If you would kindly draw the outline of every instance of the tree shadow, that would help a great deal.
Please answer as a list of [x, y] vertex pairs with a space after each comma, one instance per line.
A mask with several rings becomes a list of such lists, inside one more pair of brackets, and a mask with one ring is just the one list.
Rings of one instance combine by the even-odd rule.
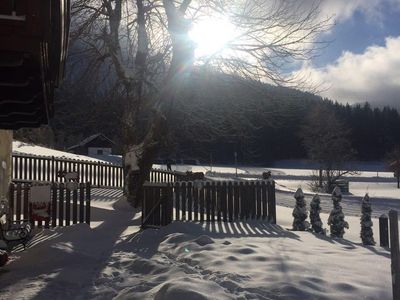
[[339, 244], [344, 245], [345, 249], [352, 250], [358, 248], [364, 248], [376, 254], [384, 257], [389, 258], [391, 257], [390, 253], [387, 248], [381, 248], [382, 250], [377, 249], [378, 246], [367, 246], [360, 243], [353, 242], [343, 238], [333, 238], [329, 236], [316, 233], [312, 232], [309, 232], [312, 234], [317, 238], [321, 240], [326, 241], [332, 244]]
[[[78, 224], [63, 228], [47, 229], [40, 233], [32, 240], [33, 244], [18, 260], [12, 262], [7, 268], [9, 272], [3, 271], [0, 275], [0, 293], [12, 296], [15, 284], [20, 283], [23, 287], [26, 282], [32, 282], [29, 286], [40, 285], [34, 288], [40, 290], [32, 299], [66, 299], [70, 298], [77, 299], [86, 299], [93, 285], [94, 281], [98, 278], [114, 250], [114, 246], [128, 226], [140, 226], [140, 219], [135, 218], [136, 214], [133, 210], [121, 209], [112, 210], [92, 207], [92, 214], [95, 220], [104, 221], [95, 228], [91, 228], [86, 224]], [[46, 253], [51, 253], [47, 257]]]

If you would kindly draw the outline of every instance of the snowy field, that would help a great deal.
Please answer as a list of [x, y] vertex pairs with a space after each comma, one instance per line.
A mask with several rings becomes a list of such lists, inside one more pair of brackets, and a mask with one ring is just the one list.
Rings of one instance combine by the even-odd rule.
[[[61, 228], [43, 230], [38, 228], [27, 250], [16, 249], [7, 265], [0, 269], [0, 299], [169, 299], [173, 300], [214, 299], [391, 299], [390, 251], [377, 246], [362, 247], [360, 237], [360, 218], [356, 217], [363, 194], [369, 191], [374, 209], [374, 197], [378, 198], [380, 212], [394, 207], [400, 197], [392, 177], [382, 171], [366, 170], [356, 178], [351, 178], [350, 189], [352, 195], [345, 195], [343, 201], [344, 210], [350, 226], [343, 239], [335, 239], [306, 232], [294, 232], [289, 230], [292, 224], [293, 191], [300, 186], [307, 192], [310, 169], [295, 169], [292, 163], [288, 168], [280, 167], [272, 170], [277, 182], [277, 202], [283, 206], [277, 206], [277, 226], [258, 221], [225, 223], [175, 222], [159, 230], [151, 229], [140, 231], [141, 214], [133, 210], [121, 196], [121, 191], [109, 189], [94, 189], [92, 193], [92, 221], [90, 227], [84, 224]], [[212, 167], [213, 172], [207, 174], [214, 179], [226, 179], [235, 180], [235, 167], [221, 167]], [[254, 179], [268, 168], [240, 167], [237, 174], [243, 179]], [[26, 153], [69, 157], [64, 152], [56, 153], [45, 149], [30, 149], [23, 146], [18, 148]], [[210, 171], [210, 167], [194, 166], [172, 166], [180, 171]], [[328, 212], [331, 206], [329, 195], [321, 195], [323, 210]], [[379, 241], [378, 220], [373, 217], [375, 241]], [[325, 229], [328, 215], [324, 212], [321, 216]], [[308, 204], [311, 193], [306, 196]]]
[[[159, 230], [150, 229], [139, 231], [140, 214], [135, 212], [115, 191], [98, 189], [93, 192], [94, 199], [92, 212], [93, 220], [91, 228], [85, 224], [39, 231], [26, 251], [12, 253], [11, 262], [0, 270], [0, 299], [167, 299], [171, 300], [212, 299], [391, 299], [390, 253], [379, 247], [364, 247], [360, 244], [359, 231], [359, 219], [355, 217], [346, 217], [351, 226], [344, 239], [334, 239], [305, 232], [294, 232], [287, 230], [292, 224], [291, 209], [278, 206], [278, 225], [270, 225], [259, 221], [208, 224], [176, 222]], [[327, 215], [323, 213], [322, 218], [326, 225]], [[377, 240], [377, 229], [375, 225], [374, 232]]]

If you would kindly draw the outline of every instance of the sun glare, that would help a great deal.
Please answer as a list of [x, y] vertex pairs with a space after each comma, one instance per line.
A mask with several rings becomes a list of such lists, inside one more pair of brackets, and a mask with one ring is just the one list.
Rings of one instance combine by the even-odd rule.
[[196, 58], [202, 58], [213, 55], [218, 52], [223, 50], [229, 42], [235, 38], [235, 27], [228, 20], [218, 19], [204, 19], [195, 24], [194, 22], [192, 30], [189, 33], [190, 38], [193, 40], [196, 46], [195, 54]]

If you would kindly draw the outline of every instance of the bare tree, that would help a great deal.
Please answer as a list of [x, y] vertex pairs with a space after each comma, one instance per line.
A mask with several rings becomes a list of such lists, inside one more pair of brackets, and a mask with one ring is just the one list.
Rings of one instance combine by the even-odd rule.
[[358, 172], [349, 167], [348, 163], [354, 156], [355, 152], [351, 145], [349, 137], [350, 132], [346, 125], [338, 119], [333, 112], [321, 104], [313, 109], [306, 118], [305, 122], [302, 128], [301, 134], [305, 148], [306, 148], [309, 158], [318, 163], [319, 168], [318, 173], [318, 183], [311, 187], [317, 190], [321, 188], [326, 192], [331, 192], [339, 179], [346, 175], [356, 174]]
[[400, 146], [398, 145], [396, 145], [390, 152], [386, 154], [386, 158], [389, 170], [393, 172], [394, 173], [394, 177], [396, 177], [397, 181], [397, 188], [400, 188]]
[[[300, 86], [304, 84], [303, 79], [290, 76], [290, 64], [297, 61], [310, 59], [323, 44], [317, 41], [318, 34], [330, 27], [330, 19], [322, 18], [319, 13], [319, 2], [314, 2], [306, 7], [294, 0], [285, 1], [201, 0], [75, 0], [73, 7], [72, 37], [80, 52], [93, 59], [85, 63], [88, 67], [99, 66], [97, 74], [90, 73], [91, 76], [107, 77], [105, 73], [110, 75], [107, 87], [126, 98], [123, 121], [124, 143], [124, 166], [128, 201], [135, 205], [140, 203], [142, 185], [150, 171], [152, 159], [163, 145], [168, 143], [168, 128], [176, 103], [183, 100], [177, 96], [188, 78], [193, 66], [205, 66], [217, 71], [277, 84]], [[207, 18], [226, 19], [235, 27], [236, 35], [221, 49], [199, 60], [195, 56], [195, 46], [189, 35], [190, 30], [198, 21]]]

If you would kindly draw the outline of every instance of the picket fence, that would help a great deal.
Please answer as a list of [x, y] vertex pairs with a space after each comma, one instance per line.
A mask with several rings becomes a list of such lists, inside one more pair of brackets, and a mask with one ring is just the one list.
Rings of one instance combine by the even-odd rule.
[[230, 222], [240, 220], [259, 219], [266, 220], [272, 223], [276, 223], [276, 210], [275, 187], [274, 181], [270, 180], [269, 181], [237, 182], [211, 182], [207, 181], [191, 182], [161, 183], [146, 183], [144, 187], [144, 199], [142, 207], [142, 227], [156, 227], [168, 225], [174, 220], [179, 221], [222, 222]]

